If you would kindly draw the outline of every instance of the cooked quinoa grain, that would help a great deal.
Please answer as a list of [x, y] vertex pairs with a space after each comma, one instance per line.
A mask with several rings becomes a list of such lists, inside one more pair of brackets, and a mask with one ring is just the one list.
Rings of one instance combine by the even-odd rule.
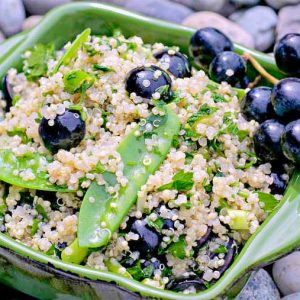
[[[225, 271], [238, 251], [265, 219], [268, 213], [260, 195], [270, 194], [270, 186], [273, 182], [270, 163], [261, 164], [255, 154], [252, 140], [259, 123], [246, 121], [240, 113], [240, 104], [236, 91], [227, 84], [212, 85], [204, 72], [193, 69], [191, 77], [176, 78], [168, 71], [169, 65], [164, 61], [156, 61], [154, 54], [167, 48], [161, 44], [145, 45], [140, 37], [126, 38], [120, 34], [112, 37], [103, 37], [90, 36], [77, 52], [69, 64], [63, 64], [54, 72], [59, 61], [72, 45], [68, 43], [62, 50], [52, 53], [47, 63], [47, 72], [34, 80], [26, 73], [11, 69], [7, 76], [17, 98], [6, 114], [4, 94], [0, 94], [0, 151], [10, 151], [18, 159], [32, 157], [25, 168], [12, 170], [13, 177], [30, 184], [39, 178], [41, 173], [52, 185], [64, 187], [68, 192], [40, 191], [2, 182], [0, 186], [1, 230], [13, 238], [39, 251], [60, 258], [62, 251], [71, 256], [73, 250], [70, 246], [77, 236], [80, 207], [87, 189], [95, 182], [100, 186], [106, 184], [105, 192], [115, 200], [108, 205], [113, 216], [119, 211], [118, 194], [134, 179], [125, 177], [126, 167], [118, 150], [121, 141], [133, 130], [135, 139], [144, 137], [145, 147], [148, 153], [158, 150], [162, 142], [161, 136], [152, 133], [160, 126], [165, 114], [162, 105], [167, 86], [153, 92], [151, 99], [144, 99], [136, 93], [128, 93], [125, 86], [128, 74], [135, 68], [157, 66], [152, 79], [142, 78], [141, 85], [148, 89], [166, 73], [172, 79], [172, 91], [169, 106], [178, 116], [181, 127], [166, 158], [141, 187], [137, 193], [135, 203], [116, 232], [110, 232], [107, 220], [100, 221], [100, 227], [109, 231], [110, 237], [108, 244], [100, 249], [95, 249], [82, 263], [99, 270], [111, 270], [110, 264], [117, 265], [118, 273], [157, 287], [172, 289], [181, 279], [198, 278], [204, 288], [215, 282]], [[39, 127], [42, 119], [46, 120], [49, 127], [57, 126], [58, 119], [73, 109], [85, 125], [84, 136], [75, 147], [60, 149], [55, 153], [51, 152], [40, 136]], [[141, 162], [146, 169], [154, 162], [151, 154], [145, 154]], [[115, 175], [115, 183], [107, 185], [106, 172]], [[24, 71], [28, 66], [28, 60], [36, 49], [25, 53]], [[89, 205], [96, 205], [99, 199], [93, 195], [88, 197]], [[167, 53], [172, 56], [180, 50], [173, 46]], [[196, 293], [195, 287], [189, 287], [184, 293]], [[281, 195], [271, 196], [274, 201], [280, 201]], [[147, 121], [150, 116], [157, 117], [152, 123]], [[40, 157], [36, 168], [35, 154]], [[152, 244], [146, 239], [150, 235]]]

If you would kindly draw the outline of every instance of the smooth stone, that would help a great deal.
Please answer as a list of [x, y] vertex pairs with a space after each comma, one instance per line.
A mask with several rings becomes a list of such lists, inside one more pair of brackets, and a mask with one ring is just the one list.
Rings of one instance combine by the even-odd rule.
[[171, 1], [176, 2], [184, 5], [189, 7], [194, 10], [199, 11], [211, 11], [216, 12], [224, 16], [228, 16], [229, 15], [235, 10], [235, 6], [229, 1], [223, 0], [173, 0]]
[[237, 6], [252, 6], [256, 5], [261, 1], [259, 0], [231, 0], [232, 4], [233, 3]]
[[283, 258], [279, 260], [274, 263], [272, 273], [273, 273], [273, 277], [278, 287], [283, 295], [287, 295], [300, 292], [300, 251], [296, 251]]
[[10, 36], [15, 34], [21, 31], [23, 20], [24, 22], [25, 16], [25, 10], [23, 4], [21, 0], [7, 0], [3, 1], [4, 0], [0, 1], [0, 29], [6, 36]]
[[22, 30], [25, 30], [30, 29], [34, 27], [40, 22], [43, 17], [44, 16], [37, 15], [33, 15], [31, 16], [26, 19], [25, 20], [22, 25]]
[[229, 16], [230, 20], [234, 21], [252, 35], [255, 41], [255, 48], [261, 51], [264, 51], [271, 47], [274, 42], [275, 38], [275, 29], [277, 22], [277, 15], [273, 9], [265, 6], [255, 6], [255, 7], [248, 9], [236, 12]]
[[279, 292], [276, 286], [268, 272], [261, 268], [260, 270], [253, 272], [250, 276], [246, 284], [243, 288], [239, 295], [234, 299], [236, 300], [273, 300], [279, 300], [280, 296]]
[[128, 0], [125, 6], [126, 8], [146, 15], [173, 22], [179, 23], [188, 16], [194, 12], [191, 9], [183, 5], [166, 0]]
[[299, 5], [291, 6], [287, 6], [280, 9], [278, 16], [278, 21], [276, 31], [277, 35], [277, 39], [279, 39], [288, 33], [300, 33], [300, 3]]
[[[121, 6], [125, 6], [128, 1], [126, 0], [82, 0], [80, 1], [89, 2], [95, 2], [100, 3], [111, 4]], [[75, 0], [78, 1], [80, 0]]]
[[72, 2], [72, 0], [23, 0], [25, 6], [27, 11], [31, 14], [34, 15], [42, 15], [49, 11], [51, 9], [57, 6], [68, 3]]
[[227, 1], [225, 0], [173, 0], [173, 1], [184, 5], [189, 7], [194, 10], [199, 11], [209, 11], [218, 12], [220, 11]]
[[280, 299], [283, 300], [299, 300], [300, 298], [300, 293], [296, 293], [289, 295], [282, 298]]
[[253, 37], [242, 28], [238, 25], [229, 20], [222, 16], [213, 12], [197, 12], [186, 18], [182, 23], [183, 25], [199, 29], [206, 27], [214, 27], [220, 30], [226, 34], [231, 40], [235, 42], [251, 48], [255, 47], [254, 46], [254, 41]]
[[285, 6], [290, 5], [296, 4], [300, 3], [300, 1], [298, 0], [265, 0], [266, 3], [270, 6], [276, 9], [279, 9]]
[[0, 42], [4, 41], [5, 39], [5, 38], [4, 34], [0, 31]]

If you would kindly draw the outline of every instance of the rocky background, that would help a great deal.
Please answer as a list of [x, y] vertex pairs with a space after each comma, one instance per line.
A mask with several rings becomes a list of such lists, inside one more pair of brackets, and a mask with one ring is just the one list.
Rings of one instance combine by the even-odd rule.
[[[273, 46], [276, 40], [289, 32], [300, 32], [300, 0], [187, 0], [98, 0], [97, 2], [105, 2], [124, 7], [141, 13], [147, 15], [197, 28], [212, 26], [219, 28], [224, 32], [234, 41], [261, 51], [268, 52], [272, 52]], [[30, 28], [38, 23], [43, 15], [53, 7], [73, 1], [71, 0], [0, 0], [0, 41], [23, 30]]]
[[[277, 39], [290, 32], [300, 32], [300, 0], [170, 0], [99, 0], [93, 2], [105, 2], [120, 6], [150, 16], [196, 28], [211, 26], [220, 29], [234, 41], [249, 47], [266, 52], [272, 52], [274, 44]], [[258, 270], [252, 273], [245, 287], [236, 300], [276, 300], [280, 299], [289, 300], [300, 300], [300, 251], [296, 251], [288, 256], [279, 260], [272, 266]], [[73, 0], [0, 0], [0, 42], [11, 36], [36, 25], [47, 11], [56, 6], [67, 3]], [[6, 295], [6, 299], [14, 300], [21, 299], [26, 300], [31, 298], [8, 289], [0, 285], [0, 290]]]

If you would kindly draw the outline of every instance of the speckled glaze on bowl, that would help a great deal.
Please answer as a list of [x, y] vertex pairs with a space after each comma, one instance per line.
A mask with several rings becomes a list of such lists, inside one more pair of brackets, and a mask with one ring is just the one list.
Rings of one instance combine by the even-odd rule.
[[[0, 278], [1, 282], [40, 299], [104, 299], [123, 300], [152, 298], [186, 300], [233, 299], [246, 281], [249, 270], [268, 263], [300, 246], [300, 173], [296, 171], [291, 180], [288, 188], [281, 203], [246, 244], [231, 266], [217, 283], [207, 290], [191, 295], [184, 295], [151, 287], [119, 275], [64, 262], [31, 249], [12, 239], [4, 234], [0, 233]], [[39, 42], [43, 43], [54, 42], [58, 49], [65, 43], [73, 38], [85, 28], [90, 27], [94, 34], [112, 34], [114, 29], [120, 29], [125, 36], [140, 35], [146, 43], [161, 42], [167, 45], [179, 45], [182, 51], [187, 53], [189, 40], [195, 29], [193, 29], [141, 16], [121, 9], [106, 5], [86, 3], [73, 3], [58, 8], [50, 12], [37, 27], [28, 32], [22, 33], [0, 44], [0, 80], [10, 67], [20, 68], [22, 59], [22, 53]], [[234, 50], [239, 53], [250, 52], [269, 72], [278, 77], [283, 77], [276, 67], [273, 57], [236, 45]]]

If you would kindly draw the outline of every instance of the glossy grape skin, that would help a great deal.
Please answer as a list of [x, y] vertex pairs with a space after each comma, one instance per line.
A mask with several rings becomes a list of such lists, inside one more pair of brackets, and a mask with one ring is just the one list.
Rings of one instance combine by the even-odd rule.
[[6, 75], [3, 79], [2, 83], [3, 89], [3, 94], [6, 101], [6, 111], [8, 111], [12, 104], [12, 101], [15, 95], [14, 94], [13, 88], [11, 84], [10, 84], [8, 79], [8, 75]]
[[177, 78], [191, 77], [191, 66], [187, 57], [183, 54], [179, 52], [174, 52], [174, 54], [172, 50], [167, 49], [153, 55], [158, 60], [164, 65], [168, 65], [167, 71], [168, 71], [174, 76]]
[[284, 130], [284, 125], [273, 119], [265, 121], [260, 125], [253, 138], [255, 151], [257, 156], [263, 161], [272, 161], [283, 158], [283, 155], [281, 147], [281, 136]]
[[194, 33], [191, 39], [190, 44], [190, 53], [194, 58], [195, 62], [207, 69], [209, 65], [216, 56], [218, 54], [224, 51], [233, 51], [234, 47], [232, 42], [227, 36], [217, 29], [211, 27], [207, 27], [198, 30]]
[[276, 44], [274, 48], [274, 54], [277, 66], [283, 72], [289, 75], [296, 76], [300, 75], [300, 33], [289, 33], [280, 39]]
[[219, 54], [214, 58], [209, 67], [209, 75], [212, 80], [219, 83], [224, 82], [224, 81], [228, 83], [233, 86], [235, 86], [241, 83], [246, 75], [246, 66], [244, 60], [237, 54], [230, 51], [226, 51]]
[[[129, 72], [126, 78], [125, 83], [125, 88], [129, 94], [134, 93], [138, 96], [149, 100], [153, 98], [153, 94], [160, 91], [160, 89], [164, 89], [160, 94], [160, 99], [166, 102], [170, 102], [173, 93], [171, 89], [172, 85], [172, 81], [170, 77], [167, 72], [160, 68], [153, 65], [149, 67], [139, 67], [135, 68]], [[155, 77], [157, 73], [160, 73], [160, 76]]]
[[[233, 261], [235, 255], [237, 251], [237, 246], [235, 242], [232, 238], [228, 238], [230, 239], [223, 245], [227, 250], [223, 259], [224, 259], [224, 264], [217, 269], [217, 270], [220, 274], [220, 275], [222, 274], [229, 268]], [[218, 255], [214, 253], [211, 253], [210, 258], [213, 259], [213, 258]]]
[[130, 231], [136, 234], [138, 234], [139, 238], [138, 240], [130, 240], [128, 244], [131, 251], [136, 251], [140, 252], [141, 256], [141, 258], [143, 258], [148, 257], [146, 256], [150, 254], [152, 255], [157, 252], [159, 245], [161, 241], [161, 237], [158, 232], [148, 226], [145, 220], [135, 219], [128, 229]]
[[274, 110], [272, 105], [271, 98], [272, 89], [269, 87], [257, 87], [252, 89], [246, 94], [241, 103], [241, 111], [246, 119], [249, 121], [254, 120], [260, 123], [266, 120], [274, 117]]
[[211, 240], [212, 234], [213, 236], [212, 228], [210, 225], [207, 229], [207, 230], [204, 236], [202, 236], [196, 243], [198, 244], [193, 248], [194, 252], [194, 256], [197, 256], [199, 252], [200, 249], [207, 243], [210, 238]]
[[273, 88], [271, 98], [275, 113], [283, 122], [287, 123], [300, 117], [300, 79], [296, 78], [286, 78], [279, 81]]
[[282, 141], [282, 148], [284, 155], [298, 166], [300, 166], [300, 120], [297, 120], [287, 124], [283, 133], [281, 143]]
[[280, 163], [278, 164], [272, 165], [271, 176], [273, 180], [273, 182], [270, 186], [271, 192], [273, 194], [278, 194], [282, 195], [284, 192], [287, 186], [287, 179], [283, 176], [286, 175], [286, 172], [281, 164]]
[[39, 126], [39, 134], [43, 141], [45, 146], [48, 150], [54, 154], [60, 149], [69, 150], [74, 147], [78, 146], [83, 139], [85, 135], [85, 130], [86, 128], [85, 123], [82, 119], [78, 111], [75, 111], [66, 109], [62, 115], [57, 115], [54, 121], [54, 125], [52, 126], [49, 125], [49, 120], [43, 117]]

